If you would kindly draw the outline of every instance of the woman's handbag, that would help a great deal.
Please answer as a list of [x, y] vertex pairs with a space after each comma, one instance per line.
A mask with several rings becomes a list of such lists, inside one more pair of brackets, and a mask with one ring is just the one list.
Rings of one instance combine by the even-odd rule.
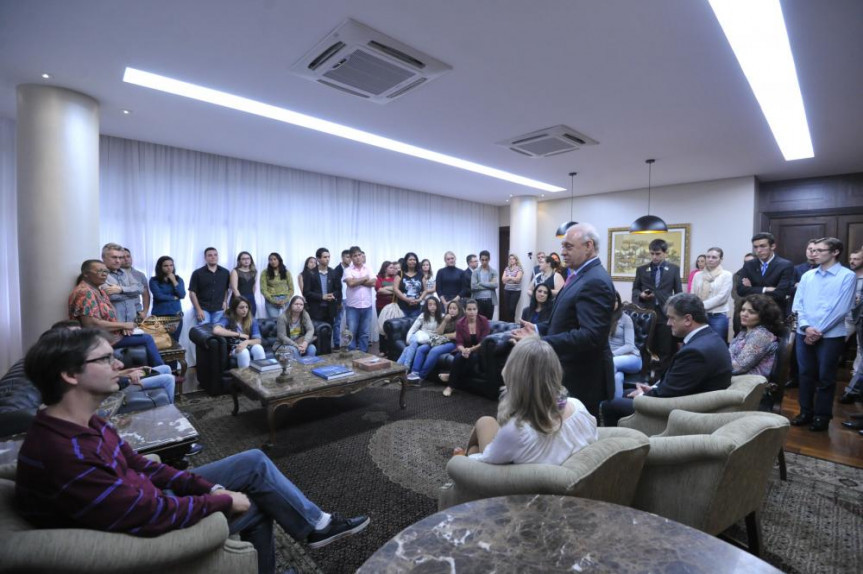
[[378, 325], [380, 329], [380, 333], [385, 333], [384, 324], [387, 320], [404, 317], [404, 314], [398, 304], [394, 302], [383, 307], [378, 318]]
[[170, 349], [173, 345], [173, 340], [166, 330], [159, 317], [151, 316], [147, 316], [138, 326], [144, 333], [150, 335], [153, 339], [156, 345], [157, 349], [162, 350]]
[[431, 336], [429, 344], [433, 347], [439, 346], [448, 343], [453, 342], [453, 340], [449, 338], [444, 335], [435, 334]]

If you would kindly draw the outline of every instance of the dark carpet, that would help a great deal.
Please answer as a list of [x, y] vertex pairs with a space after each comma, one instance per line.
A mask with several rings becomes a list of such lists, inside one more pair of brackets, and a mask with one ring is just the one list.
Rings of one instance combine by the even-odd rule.
[[[278, 450], [270, 453], [278, 468], [326, 511], [337, 511], [348, 515], [369, 514], [372, 524], [363, 533], [313, 551], [276, 529], [280, 568], [294, 565], [301, 572], [354, 572], [367, 558], [403, 528], [437, 511], [437, 488], [446, 481], [445, 466], [453, 447], [465, 443], [472, 424], [481, 415], [494, 415], [497, 403], [459, 392], [445, 399], [437, 386], [409, 390], [406, 410], [399, 409], [397, 386], [368, 389], [346, 398], [309, 400], [279, 411]], [[787, 454], [789, 481], [780, 482], [777, 474], [770, 480], [762, 517], [765, 550], [764, 559], [789, 574], [863, 572], [863, 470], [799, 455]], [[197, 393], [186, 398], [181, 408], [189, 412], [206, 448], [193, 462], [200, 465], [249, 448], [259, 448], [268, 436], [265, 413], [259, 404], [242, 398], [239, 416], [231, 416], [231, 397], [209, 397]], [[744, 542], [746, 537], [742, 522], [725, 533], [729, 537]]]

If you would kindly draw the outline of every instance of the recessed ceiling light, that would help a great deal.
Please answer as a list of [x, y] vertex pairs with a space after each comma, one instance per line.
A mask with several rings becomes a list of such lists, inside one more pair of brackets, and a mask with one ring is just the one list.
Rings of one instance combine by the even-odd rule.
[[236, 95], [212, 89], [137, 69], [127, 67], [123, 78], [125, 82], [268, 118], [401, 153], [541, 190], [551, 192], [566, 191], [563, 188], [437, 152], [297, 112]]
[[779, 0], [710, 0], [711, 5], [751, 87], [781, 151], [786, 161], [811, 158], [814, 154], [797, 75]]
[[121, 111], [123, 115], [131, 115], [132, 113], [132, 111], [128, 109], [122, 109]]
[[41, 76], [41, 78], [46, 79], [51, 79], [53, 78], [52, 74], [46, 73], [42, 73]]

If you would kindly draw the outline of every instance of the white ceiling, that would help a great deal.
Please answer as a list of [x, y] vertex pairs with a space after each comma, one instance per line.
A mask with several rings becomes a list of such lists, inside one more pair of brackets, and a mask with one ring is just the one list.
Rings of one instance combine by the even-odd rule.
[[[317, 0], [0, 0], [0, 116], [15, 117], [15, 85], [46, 82], [84, 92], [100, 100], [102, 133], [501, 205], [509, 195], [539, 195], [532, 189], [123, 83], [123, 68], [131, 66], [249, 97], [568, 188], [568, 171], [577, 170], [576, 195], [646, 187], [646, 158], [655, 158], [654, 186], [751, 175], [770, 180], [863, 171], [863, 0], [786, 0], [782, 2], [815, 150], [814, 159], [785, 162], [707, 0]], [[374, 104], [290, 75], [288, 67], [348, 16], [452, 65], [453, 71], [387, 106]], [[526, 158], [494, 144], [502, 139], [563, 123], [599, 140], [601, 145], [546, 159]], [[55, 75], [50, 81], [40, 79], [42, 71]]]

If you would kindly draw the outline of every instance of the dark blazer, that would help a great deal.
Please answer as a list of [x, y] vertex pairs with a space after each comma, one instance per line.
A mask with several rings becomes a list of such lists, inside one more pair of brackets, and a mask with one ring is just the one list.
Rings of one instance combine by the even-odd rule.
[[727, 345], [719, 335], [711, 328], [707, 327], [694, 335], [672, 358], [666, 373], [656, 387], [644, 394], [659, 397], [674, 397], [725, 389], [730, 385], [732, 367]]
[[597, 415], [599, 402], [614, 397], [614, 376], [613, 358], [608, 339], [615, 297], [615, 291], [610, 276], [597, 259], [581, 270], [573, 281], [560, 290], [554, 302], [551, 315], [548, 321], [537, 325], [538, 332], [555, 350], [561, 362], [564, 373], [564, 385], [572, 396], [580, 400], [592, 414]]
[[660, 265], [661, 271], [659, 288], [655, 287], [653, 277], [654, 266], [652, 263], [638, 267], [636, 271], [636, 276], [633, 282], [632, 293], [632, 302], [643, 307], [648, 306], [650, 302], [640, 299], [641, 293], [646, 289], [651, 289], [655, 296], [653, 302], [659, 318], [663, 319], [662, 324], [664, 324], [665, 308], [668, 299], [675, 294], [683, 292], [679, 266], [664, 260]]
[[[467, 321], [467, 317], [463, 317], [456, 322], [456, 344], [462, 346], [467, 346], [471, 336]], [[481, 315], [477, 315], [476, 322], [477, 320], [476, 333], [478, 342], [482, 341], [487, 336], [490, 334], [490, 323], [488, 319]]]
[[335, 295], [335, 300], [327, 302], [328, 316], [324, 317], [323, 308], [320, 304], [323, 300], [323, 294], [321, 289], [320, 274], [318, 268], [313, 271], [309, 280], [304, 280], [304, 295], [307, 301], [307, 309], [311, 318], [315, 320], [330, 320], [335, 317], [342, 298], [341, 284], [340, 279], [336, 277], [336, 273], [332, 268], [328, 268], [327, 277], [327, 291]]
[[[740, 272], [740, 283], [737, 287], [738, 296], [745, 297], [752, 294], [762, 294], [763, 287], [774, 287], [775, 290], [766, 294], [774, 299], [784, 313], [786, 309], [786, 299], [794, 287], [794, 267], [790, 261], [779, 256], [775, 256], [770, 262], [764, 275], [761, 274], [761, 261], [757, 258], [746, 262]], [[751, 286], [747, 287], [741, 283], [744, 278], [749, 279]]]
[[461, 290], [459, 295], [463, 302], [472, 297], [471, 284], [472, 275], [472, 271], [470, 267], [467, 267], [463, 272], [462, 279], [462, 283]]

